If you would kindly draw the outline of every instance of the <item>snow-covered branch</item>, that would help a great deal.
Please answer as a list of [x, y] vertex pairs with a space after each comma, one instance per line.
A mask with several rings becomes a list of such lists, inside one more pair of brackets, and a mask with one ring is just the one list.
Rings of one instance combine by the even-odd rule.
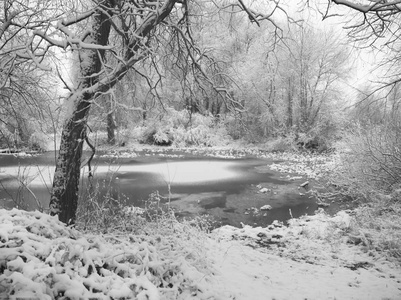
[[348, 7], [363, 13], [378, 12], [394, 11], [399, 12], [401, 11], [401, 2], [400, 0], [392, 1], [380, 1], [372, 0], [366, 1], [370, 3], [368, 4], [363, 4], [359, 1], [341, 0], [332, 0], [335, 4], [347, 6]]

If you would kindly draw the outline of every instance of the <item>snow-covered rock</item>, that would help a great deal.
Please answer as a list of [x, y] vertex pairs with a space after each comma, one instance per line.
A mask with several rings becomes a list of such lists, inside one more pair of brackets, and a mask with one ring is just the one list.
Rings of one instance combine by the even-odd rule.
[[261, 207], [260, 210], [262, 211], [271, 210], [272, 208], [272, 206], [270, 205], [265, 205]]
[[304, 187], [304, 188], [308, 186], [309, 185], [309, 181], [306, 181], [299, 185], [300, 187]]

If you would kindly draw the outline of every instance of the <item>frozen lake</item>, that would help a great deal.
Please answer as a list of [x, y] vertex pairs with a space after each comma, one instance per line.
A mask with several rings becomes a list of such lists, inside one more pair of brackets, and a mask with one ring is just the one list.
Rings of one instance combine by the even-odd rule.
[[[235, 158], [220, 158], [179, 153], [149, 152], [141, 152], [137, 157], [96, 157], [92, 164], [95, 171], [95, 183], [103, 195], [107, 193], [115, 199], [124, 198], [129, 205], [142, 206], [152, 192], [158, 191], [165, 199], [169, 198], [172, 206], [176, 209], [179, 215], [190, 216], [197, 214], [210, 214], [223, 223], [238, 226], [242, 223], [253, 225], [266, 225], [276, 219], [284, 221], [291, 217], [290, 210], [293, 218], [307, 213], [312, 214], [317, 208], [314, 199], [301, 195], [298, 186], [305, 179], [289, 180], [282, 174], [270, 170], [266, 167], [271, 161], [264, 159], [251, 157]], [[41, 155], [29, 157], [16, 157], [12, 155], [0, 155], [0, 206], [13, 207], [18, 199], [30, 209], [37, 209], [36, 199], [46, 208], [48, 204], [54, 168], [54, 153], [49, 152]], [[87, 176], [87, 167], [82, 169], [81, 198], [85, 199], [88, 185]], [[258, 209], [264, 205], [270, 205], [272, 210], [256, 214], [254, 208]], [[261, 187], [267, 188], [269, 192], [259, 193]]]

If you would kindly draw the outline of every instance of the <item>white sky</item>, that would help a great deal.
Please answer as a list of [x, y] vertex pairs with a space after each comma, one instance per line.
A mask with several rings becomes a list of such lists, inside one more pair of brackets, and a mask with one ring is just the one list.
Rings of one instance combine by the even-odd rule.
[[[346, 91], [346, 97], [352, 99], [358, 94], [358, 90], [368, 85], [369, 81], [376, 81], [378, 74], [374, 72], [376, 64], [381, 60], [380, 55], [377, 50], [375, 53], [372, 49], [358, 49], [354, 48], [353, 42], [347, 38], [348, 31], [344, 28], [349, 20], [352, 23], [353, 16], [359, 13], [344, 6], [332, 4], [329, 11], [331, 15], [336, 15], [323, 20], [323, 14], [326, 14], [328, 0], [309, 0], [309, 7], [306, 0], [279, 0], [279, 5], [287, 14], [280, 10], [276, 10], [273, 19], [283, 23], [287, 21], [287, 15], [297, 21], [302, 19], [306, 21], [310, 26], [328, 31], [332, 30], [342, 38], [346, 44], [350, 46], [351, 53], [350, 62], [351, 72], [349, 77], [343, 84]], [[259, 0], [243, 0], [249, 7], [259, 11], [267, 12], [266, 6], [273, 3], [273, 1]]]
[[[370, 81], [376, 81], [380, 74], [377, 69], [377, 64], [381, 61], [383, 56], [377, 50], [375, 51], [372, 47], [363, 49], [355, 47], [354, 42], [347, 37], [348, 30], [344, 28], [348, 24], [352, 24], [354, 20], [353, 16], [360, 14], [344, 6], [332, 4], [329, 11], [329, 15], [334, 15], [324, 20], [322, 15], [326, 12], [328, 0], [320, 0], [310, 1], [312, 7], [303, 6], [304, 8], [300, 14], [299, 7], [298, 5], [298, 13], [296, 7], [291, 0], [284, 0], [283, 3], [292, 3], [286, 7], [289, 7], [292, 14], [298, 14], [308, 21], [308, 23], [317, 28], [323, 28], [326, 30], [332, 30], [342, 38], [346, 44], [350, 45], [351, 55], [350, 60], [351, 72], [349, 77], [344, 83], [348, 99], [349, 98], [353, 98], [357, 96], [358, 90], [368, 85]], [[307, 0], [302, 0], [298, 3], [302, 6]]]

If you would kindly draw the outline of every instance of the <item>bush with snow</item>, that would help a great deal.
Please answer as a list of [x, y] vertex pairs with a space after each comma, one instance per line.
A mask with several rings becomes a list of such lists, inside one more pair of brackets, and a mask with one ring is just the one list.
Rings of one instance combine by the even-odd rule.
[[[59, 222], [57, 218], [38, 212], [27, 212], [14, 209], [10, 211], [2, 209], [0, 215], [0, 298], [69, 299], [187, 299], [190, 295], [197, 299], [207, 299], [207, 289], [202, 284], [207, 274], [207, 263], [201, 251], [202, 247], [198, 243], [202, 241], [194, 232], [195, 228], [177, 223], [170, 223], [171, 230], [175, 232], [175, 237], [171, 235], [133, 235], [128, 233], [110, 236], [98, 236], [82, 233]], [[188, 247], [182, 243], [190, 243], [193, 247]]]
[[167, 107], [164, 113], [154, 118], [149, 118], [140, 131], [139, 141], [146, 144], [167, 145], [172, 145], [176, 147], [197, 146], [216, 146], [227, 145], [231, 139], [224, 125], [219, 122], [217, 122], [213, 116], [207, 116], [196, 113], [190, 113], [186, 110], [178, 111]]

